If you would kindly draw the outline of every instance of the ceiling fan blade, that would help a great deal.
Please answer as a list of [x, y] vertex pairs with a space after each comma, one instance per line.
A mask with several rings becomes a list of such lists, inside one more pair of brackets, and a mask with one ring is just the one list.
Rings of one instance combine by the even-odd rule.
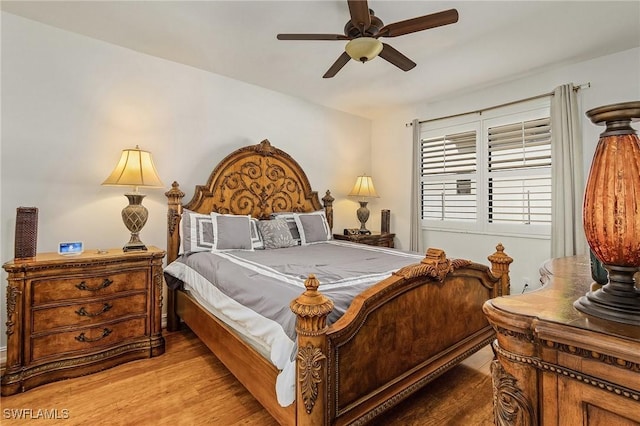
[[277, 34], [277, 39], [280, 40], [350, 40], [350, 38], [344, 35], [338, 34]]
[[415, 67], [417, 63], [415, 63], [407, 57], [394, 48], [387, 44], [383, 42], [383, 48], [379, 55], [381, 57], [404, 71], [408, 71]]
[[371, 23], [371, 18], [368, 5], [367, 0], [347, 0], [350, 13], [351, 19], [352, 24], [361, 31], [362, 34], [370, 27]]
[[343, 68], [346, 63], [348, 63], [351, 58], [350, 57], [346, 52], [343, 52], [342, 54], [327, 71], [323, 76], [323, 78], [331, 78], [336, 75], [338, 71]]
[[436, 27], [451, 24], [457, 22], [459, 16], [456, 9], [452, 9], [444, 11], [414, 18], [386, 25], [380, 29], [378, 36], [381, 37], [395, 37]]

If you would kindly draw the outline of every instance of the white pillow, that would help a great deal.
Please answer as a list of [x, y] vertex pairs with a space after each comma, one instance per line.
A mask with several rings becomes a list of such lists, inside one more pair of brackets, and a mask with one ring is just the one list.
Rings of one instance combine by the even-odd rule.
[[250, 221], [251, 229], [251, 233], [252, 247], [254, 250], [259, 249], [265, 249], [263, 238], [258, 225], [259, 220], [252, 217]]
[[180, 225], [181, 248], [180, 253], [188, 254], [194, 252], [211, 251], [214, 243], [214, 236], [213, 225], [211, 215], [198, 213], [185, 209], [183, 209]]

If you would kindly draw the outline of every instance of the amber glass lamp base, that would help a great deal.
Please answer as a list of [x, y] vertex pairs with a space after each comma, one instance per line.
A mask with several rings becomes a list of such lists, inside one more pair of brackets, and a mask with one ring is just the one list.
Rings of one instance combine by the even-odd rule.
[[583, 213], [583, 222], [587, 241], [593, 253], [602, 263], [609, 273], [608, 282], [602, 288], [590, 291], [574, 303], [575, 308], [589, 315], [628, 324], [640, 325], [640, 291], [635, 287], [634, 276], [640, 265], [640, 140], [630, 123], [640, 118], [640, 102], [636, 101], [604, 106], [590, 110], [586, 114], [594, 124], [606, 124], [606, 129], [600, 136], [595, 152], [585, 190]]

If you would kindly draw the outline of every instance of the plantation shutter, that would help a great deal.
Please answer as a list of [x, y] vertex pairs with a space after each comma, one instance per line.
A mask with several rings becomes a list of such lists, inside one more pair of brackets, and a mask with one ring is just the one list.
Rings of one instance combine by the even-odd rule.
[[551, 224], [551, 138], [550, 117], [488, 128], [488, 221], [492, 223]]
[[422, 210], [422, 219], [451, 220], [476, 220], [477, 215], [476, 184], [477, 158], [476, 141], [477, 135], [475, 130], [430, 138], [421, 139]]

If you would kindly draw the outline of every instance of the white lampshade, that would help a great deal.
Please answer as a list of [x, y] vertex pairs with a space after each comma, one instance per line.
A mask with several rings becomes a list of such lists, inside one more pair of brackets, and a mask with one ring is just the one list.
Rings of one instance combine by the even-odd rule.
[[345, 50], [352, 59], [363, 62], [369, 61], [374, 58], [382, 51], [383, 47], [382, 43], [377, 39], [370, 37], [359, 37], [348, 42], [345, 47]]
[[113, 171], [101, 185], [133, 186], [137, 193], [137, 187], [141, 186], [148, 187], [162, 187], [164, 186], [157, 174], [150, 152], [141, 150], [137, 145], [136, 148], [123, 150], [120, 160]]
[[363, 175], [362, 176], [358, 176], [355, 184], [352, 190], [348, 195], [351, 196], [357, 196], [363, 198], [377, 198], [379, 197], [373, 185], [372, 176]]

